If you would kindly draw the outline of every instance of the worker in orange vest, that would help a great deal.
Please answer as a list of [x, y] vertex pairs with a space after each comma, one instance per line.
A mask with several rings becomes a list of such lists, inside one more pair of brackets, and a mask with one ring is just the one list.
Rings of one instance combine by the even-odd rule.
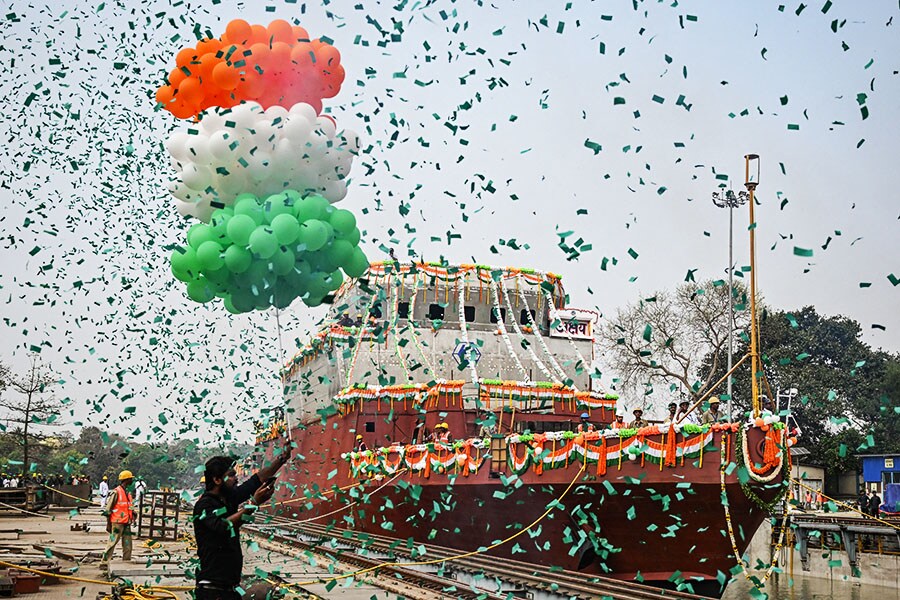
[[108, 543], [103, 553], [99, 567], [102, 572], [108, 572], [109, 562], [116, 546], [121, 538], [122, 544], [123, 560], [130, 561], [132, 552], [132, 535], [131, 526], [135, 519], [131, 491], [134, 478], [132, 473], [128, 470], [122, 470], [118, 476], [119, 484], [111, 493], [102, 513], [107, 516], [107, 530], [110, 534]]

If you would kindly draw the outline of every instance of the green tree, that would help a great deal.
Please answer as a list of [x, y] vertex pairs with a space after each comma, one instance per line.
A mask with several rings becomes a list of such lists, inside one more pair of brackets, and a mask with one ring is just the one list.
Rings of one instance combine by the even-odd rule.
[[36, 428], [42, 425], [54, 425], [62, 407], [61, 403], [50, 394], [50, 389], [57, 379], [33, 357], [28, 371], [21, 375], [13, 373], [7, 366], [0, 364], [0, 392], [12, 391], [14, 395], [4, 394], [0, 399], [0, 406], [8, 423], [15, 424], [11, 434], [15, 437], [22, 451], [22, 472], [32, 471], [32, 460], [31, 451], [36, 441], [42, 440], [45, 436]]
[[[799, 392], [792, 408], [792, 416], [803, 432], [801, 443], [832, 473], [856, 468], [857, 462], [853, 455], [862, 452], [892, 452], [900, 448], [900, 418], [897, 409], [900, 398], [900, 363], [896, 357], [873, 349], [861, 340], [861, 330], [858, 322], [843, 316], [826, 317], [819, 315], [812, 306], [800, 310], [763, 313], [760, 320], [760, 340], [762, 367], [769, 385], [761, 388], [761, 394], [774, 396], [781, 390], [796, 388]], [[744, 363], [735, 374], [734, 393], [736, 407], [748, 412], [751, 398], [749, 363]], [[705, 365], [718, 377], [724, 374], [724, 369], [708, 358]], [[734, 355], [741, 356], [748, 351], [749, 342], [744, 339]]]

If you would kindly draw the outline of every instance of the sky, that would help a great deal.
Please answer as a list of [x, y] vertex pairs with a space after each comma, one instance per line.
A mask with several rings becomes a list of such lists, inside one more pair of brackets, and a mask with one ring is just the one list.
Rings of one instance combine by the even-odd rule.
[[[758, 284], [768, 306], [789, 311], [813, 304], [820, 313], [858, 319], [867, 344], [894, 352], [900, 350], [900, 241], [893, 161], [900, 152], [900, 42], [897, 3], [832, 1], [785, 4], [774, 2], [327, 2], [93, 2], [10, 2], [0, 18], [0, 94], [5, 106], [0, 122], [4, 146], [0, 180], [0, 360], [22, 371], [34, 355], [61, 378], [53, 393], [67, 405], [62, 418], [69, 428], [91, 423], [145, 442], [176, 437], [248, 440], [258, 409], [280, 403], [277, 365], [300, 344], [326, 311], [296, 302], [279, 315], [280, 330], [273, 310], [234, 317], [218, 301], [201, 305], [189, 300], [169, 270], [168, 257], [193, 222], [179, 217], [167, 186], [174, 175], [163, 141], [191, 125], [156, 107], [153, 99], [180, 50], [208, 31], [218, 37], [232, 18], [260, 24], [284, 18], [334, 42], [346, 72], [343, 88], [324, 105], [341, 129], [356, 131], [363, 147], [352, 168], [347, 197], [339, 204], [357, 215], [368, 258], [381, 261], [392, 247], [399, 257], [529, 267], [561, 273], [572, 304], [606, 313], [682, 283], [690, 270], [697, 280], [727, 276], [728, 214], [711, 203], [711, 193], [723, 185], [742, 190], [745, 153], [761, 156], [757, 196]], [[746, 207], [735, 211], [735, 265], [748, 266]], [[580, 238], [591, 247], [574, 260], [558, 246]]]

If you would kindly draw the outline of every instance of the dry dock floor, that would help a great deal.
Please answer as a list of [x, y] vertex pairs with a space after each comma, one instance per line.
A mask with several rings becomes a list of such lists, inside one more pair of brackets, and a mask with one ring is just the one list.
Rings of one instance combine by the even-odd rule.
[[[24, 515], [6, 511], [0, 512], [0, 561], [22, 564], [26, 561], [57, 562], [61, 568], [61, 573], [98, 582], [94, 583], [62, 581], [57, 585], [42, 585], [39, 592], [17, 597], [32, 600], [96, 599], [98, 593], [110, 591], [111, 585], [99, 583], [104, 578], [98, 566], [100, 556], [107, 541], [104, 519], [97, 508], [88, 508], [75, 515], [68, 509], [53, 509], [45, 516]], [[126, 579], [136, 584], [160, 586], [193, 584], [184, 574], [188, 561], [196, 555], [185, 540], [162, 542], [152, 547], [143, 539], [134, 539], [131, 562], [122, 561], [121, 545], [117, 546], [110, 564], [110, 574], [113, 579]], [[307, 581], [329, 576], [329, 565], [320, 557], [316, 557], [317, 564], [311, 565], [309, 559], [291, 557], [274, 550], [267, 544], [255, 544], [244, 535], [244, 574], [249, 576], [260, 571], [277, 573], [287, 582]], [[288, 594], [288, 598], [340, 598], [350, 600], [360, 600], [397, 598], [397, 594], [355, 580], [349, 587], [338, 585], [329, 591], [321, 584], [303, 586], [310, 594]], [[180, 599], [189, 600], [190, 594], [186, 591], [176, 591]], [[83, 524], [88, 524], [88, 531], [72, 529]], [[343, 572], [344, 565], [334, 565], [335, 573]], [[193, 533], [189, 525], [187, 531]]]

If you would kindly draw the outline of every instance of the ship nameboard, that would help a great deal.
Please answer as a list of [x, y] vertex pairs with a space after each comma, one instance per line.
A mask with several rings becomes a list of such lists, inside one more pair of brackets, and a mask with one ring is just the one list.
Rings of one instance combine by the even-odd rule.
[[570, 337], [574, 339], [593, 340], [593, 332], [592, 328], [595, 314], [591, 311], [584, 311], [577, 309], [564, 309], [558, 311], [559, 322], [557, 326], [550, 329], [550, 337]]

